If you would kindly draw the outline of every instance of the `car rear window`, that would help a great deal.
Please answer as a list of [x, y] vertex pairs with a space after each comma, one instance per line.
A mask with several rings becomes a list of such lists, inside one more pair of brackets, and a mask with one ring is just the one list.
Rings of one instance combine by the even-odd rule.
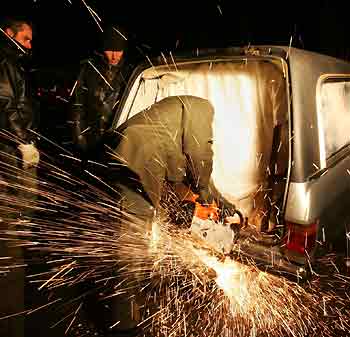
[[332, 77], [330, 76], [321, 83], [318, 100], [319, 100], [319, 104], [318, 108], [319, 112], [319, 118], [318, 122], [319, 126], [319, 131], [321, 155], [321, 160], [324, 166], [326, 166], [326, 161], [340, 150], [350, 143], [349, 131], [350, 127], [350, 78], [342, 77]]
[[229, 199], [237, 203], [249, 199], [247, 208], [252, 206], [251, 196], [266, 188], [266, 178], [268, 174], [272, 148], [274, 127], [278, 125], [282, 126], [281, 137], [277, 151], [284, 157], [284, 161], [279, 161], [281, 167], [273, 167], [277, 171], [284, 171], [287, 164], [288, 139], [288, 110], [285, 75], [281, 67], [281, 63], [264, 59], [252, 60], [242, 59], [240, 60], [227, 60], [192, 62], [148, 68], [141, 73], [130, 88], [129, 95], [125, 103], [118, 122], [117, 127], [127, 119], [165, 97], [177, 95], [191, 95], [208, 99], [213, 105], [215, 110], [213, 127], [214, 139], [213, 147], [214, 155], [212, 178], [217, 188]]

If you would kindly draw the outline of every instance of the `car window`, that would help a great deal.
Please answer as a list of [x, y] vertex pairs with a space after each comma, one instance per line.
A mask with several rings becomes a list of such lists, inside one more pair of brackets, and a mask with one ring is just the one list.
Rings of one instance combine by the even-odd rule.
[[321, 83], [319, 94], [319, 122], [318, 120], [320, 142], [321, 162], [326, 166], [326, 160], [335, 154], [346, 145], [350, 144], [350, 138], [349, 134], [350, 126], [350, 78], [342, 77], [329, 77]]

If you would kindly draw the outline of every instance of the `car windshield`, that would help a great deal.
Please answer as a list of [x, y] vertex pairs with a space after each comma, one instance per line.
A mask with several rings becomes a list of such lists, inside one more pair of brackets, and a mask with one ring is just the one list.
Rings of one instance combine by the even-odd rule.
[[150, 67], [142, 72], [133, 84], [122, 110], [117, 124], [118, 126], [127, 119], [165, 97], [177, 95], [192, 95], [207, 99], [213, 104], [215, 111], [213, 126], [214, 141], [213, 146], [214, 154], [212, 179], [217, 189], [229, 199], [244, 208], [247, 213], [254, 202], [254, 197], [258, 190], [262, 191], [266, 188], [266, 178], [270, 167], [274, 128], [277, 124], [282, 126], [284, 131], [280, 137], [277, 151], [281, 153], [287, 151], [288, 110], [286, 90], [286, 81], [282, 67], [282, 63], [266, 59], [252, 60], [242, 59], [238, 60], [227, 60], [192, 62], [182, 63], [171, 66]]

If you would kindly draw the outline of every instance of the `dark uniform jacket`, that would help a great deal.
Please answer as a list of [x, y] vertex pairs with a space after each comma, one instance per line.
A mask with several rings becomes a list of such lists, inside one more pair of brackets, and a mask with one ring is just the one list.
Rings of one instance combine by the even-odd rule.
[[37, 128], [38, 121], [38, 111], [34, 115], [32, 102], [24, 69], [21, 65], [21, 61], [24, 55], [20, 53], [16, 46], [10, 46], [6, 45], [0, 47], [0, 128], [2, 132], [10, 133], [13, 135], [5, 138], [1, 137], [0, 146], [1, 151], [11, 152], [16, 149], [19, 143], [14, 141], [16, 137], [19, 142], [27, 144], [35, 140], [36, 136], [29, 130]]
[[207, 100], [192, 96], [172, 96], [164, 99], [156, 103], [149, 108], [137, 114], [118, 127], [116, 131], [119, 139], [114, 149], [113, 157], [122, 163], [138, 176], [143, 187], [154, 207], [158, 206], [160, 200], [164, 180], [171, 182], [191, 182], [192, 188], [196, 191], [208, 188], [212, 167], [212, 137], [213, 107]]
[[92, 156], [102, 139], [104, 132], [110, 127], [113, 120], [115, 109], [122, 89], [126, 84], [129, 68], [122, 59], [118, 65], [112, 66], [107, 63], [102, 55], [97, 54], [94, 58], [89, 59], [82, 62], [81, 70], [72, 95], [70, 124], [72, 126], [73, 140], [75, 147], [79, 154]]

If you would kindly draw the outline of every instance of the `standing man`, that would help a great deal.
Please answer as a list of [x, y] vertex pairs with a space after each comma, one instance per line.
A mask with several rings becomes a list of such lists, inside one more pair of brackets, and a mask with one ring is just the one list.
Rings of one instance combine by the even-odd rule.
[[[4, 239], [6, 230], [10, 230], [16, 226], [16, 220], [26, 214], [25, 210], [33, 197], [30, 193], [30, 189], [36, 187], [36, 167], [39, 161], [39, 153], [35, 144], [36, 136], [30, 130], [35, 128], [36, 119], [32, 106], [24, 65], [30, 53], [32, 37], [32, 27], [30, 23], [24, 20], [8, 19], [2, 23], [0, 33], [0, 168], [0, 229]], [[0, 336], [24, 337], [24, 322], [23, 315], [14, 315], [24, 311], [24, 269], [20, 266], [22, 258], [21, 248], [17, 247], [9, 241], [0, 240], [0, 287], [1, 291], [0, 310], [0, 317], [11, 316], [8, 318], [0, 320]], [[18, 265], [8, 269], [8, 265]]]
[[74, 147], [78, 155], [82, 156], [83, 160], [93, 159], [98, 149], [105, 131], [111, 126], [118, 101], [121, 91], [126, 84], [126, 79], [129, 71], [129, 67], [125, 62], [125, 53], [127, 45], [127, 39], [125, 35], [116, 28], [112, 26], [104, 30], [101, 37], [101, 47], [102, 53], [96, 52], [93, 58], [82, 61], [81, 71], [71, 94], [72, 98], [71, 119], [69, 122], [71, 125]]
[[[99, 51], [94, 53], [93, 57], [82, 61], [79, 75], [71, 93], [69, 127], [72, 133], [73, 147], [73, 152], [82, 160], [82, 164], [79, 166], [77, 174], [82, 174], [81, 169], [86, 168], [87, 160], [93, 160], [97, 157], [102, 145], [104, 134], [111, 127], [118, 102], [119, 96], [126, 85], [130, 67], [126, 62], [126, 53], [128, 45], [127, 37], [115, 26], [106, 27], [100, 37], [101, 38]], [[94, 295], [89, 295], [86, 301], [85, 309], [87, 310], [87, 314], [88, 320], [97, 321], [101, 321], [97, 317], [103, 308], [96, 309], [98, 302], [95, 302]], [[89, 288], [91, 285], [85, 285]]]
[[32, 27], [30, 23], [23, 20], [7, 19], [3, 24], [1, 28], [0, 41], [1, 45], [0, 54], [0, 127], [1, 131], [7, 133], [6, 139], [1, 139], [0, 146], [0, 150], [10, 155], [15, 155], [19, 154], [18, 161], [14, 162], [16, 166], [25, 169], [29, 169], [37, 166], [39, 159], [39, 153], [35, 145], [36, 136], [29, 130], [37, 128], [38, 118], [33, 110], [33, 103], [30, 94], [24, 65], [30, 55], [32, 36]]

